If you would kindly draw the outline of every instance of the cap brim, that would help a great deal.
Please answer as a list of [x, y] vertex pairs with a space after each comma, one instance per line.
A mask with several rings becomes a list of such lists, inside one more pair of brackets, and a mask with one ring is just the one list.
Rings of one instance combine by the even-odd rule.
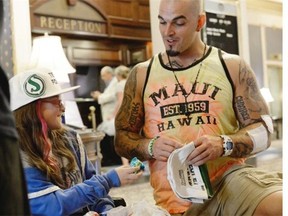
[[55, 92], [52, 94], [48, 94], [42, 97], [39, 98], [46, 98], [51, 97], [62, 94], [72, 91], [79, 88], [80, 86], [81, 85], [76, 85], [78, 86], [75, 86], [63, 89], [61, 91]]

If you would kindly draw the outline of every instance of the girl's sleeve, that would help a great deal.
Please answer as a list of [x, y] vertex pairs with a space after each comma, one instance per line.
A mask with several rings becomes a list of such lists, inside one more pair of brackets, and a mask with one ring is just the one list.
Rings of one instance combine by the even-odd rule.
[[120, 185], [120, 180], [115, 170], [111, 170], [109, 173], [102, 175], [93, 175], [91, 178], [68, 189], [63, 190], [58, 187], [47, 180], [43, 174], [38, 170], [34, 168], [26, 168], [25, 171], [29, 199], [31, 211], [33, 215], [69, 215], [82, 209], [87, 206], [91, 206], [92, 210], [100, 213], [115, 207], [112, 199], [107, 195], [111, 187], [116, 187]]

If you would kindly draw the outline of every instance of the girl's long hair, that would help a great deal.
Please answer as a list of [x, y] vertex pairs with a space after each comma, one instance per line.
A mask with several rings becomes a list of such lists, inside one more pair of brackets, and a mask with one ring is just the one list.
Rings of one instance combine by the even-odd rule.
[[49, 130], [46, 123], [39, 112], [40, 108], [40, 101], [36, 101], [17, 109], [14, 113], [16, 123], [16, 127], [18, 131], [19, 137], [19, 142], [21, 150], [25, 152], [28, 156], [28, 163], [42, 171], [53, 183], [62, 188], [66, 188], [65, 180], [62, 175], [60, 170], [59, 159], [66, 158], [68, 162], [67, 166], [62, 168], [64, 172], [70, 172], [74, 170], [76, 166], [75, 156], [73, 154], [70, 149], [67, 138], [67, 132], [64, 128], [57, 130]]

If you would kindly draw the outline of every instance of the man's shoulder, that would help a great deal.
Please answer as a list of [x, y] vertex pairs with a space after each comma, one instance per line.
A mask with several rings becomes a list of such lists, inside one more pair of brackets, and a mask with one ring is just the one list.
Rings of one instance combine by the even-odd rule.
[[152, 60], [153, 62], [153, 59], [157, 56], [154, 56], [150, 58], [145, 61], [139, 63], [135, 65], [135, 69], [136, 68], [140, 70], [147, 70], [147, 69], [149, 66], [151, 62]]
[[155, 56], [153, 56], [145, 61], [139, 63], [135, 65], [131, 71], [131, 73], [135, 73], [133, 74], [137, 76], [137, 77], [141, 79], [145, 79], [147, 72], [151, 69], [149, 69], [154, 61], [155, 58], [157, 58], [156, 54]]
[[240, 60], [241, 58], [239, 55], [235, 54], [229, 53], [223, 50], [221, 50], [221, 56], [222, 56], [224, 60], [229, 60], [233, 59], [236, 60]]

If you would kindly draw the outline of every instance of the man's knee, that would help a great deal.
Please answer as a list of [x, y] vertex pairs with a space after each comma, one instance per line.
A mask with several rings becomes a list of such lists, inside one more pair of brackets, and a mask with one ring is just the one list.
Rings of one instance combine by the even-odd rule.
[[282, 191], [278, 191], [269, 195], [262, 200], [257, 207], [254, 213], [254, 216], [264, 216], [268, 215], [275, 216], [282, 216], [282, 207], [283, 195]]

